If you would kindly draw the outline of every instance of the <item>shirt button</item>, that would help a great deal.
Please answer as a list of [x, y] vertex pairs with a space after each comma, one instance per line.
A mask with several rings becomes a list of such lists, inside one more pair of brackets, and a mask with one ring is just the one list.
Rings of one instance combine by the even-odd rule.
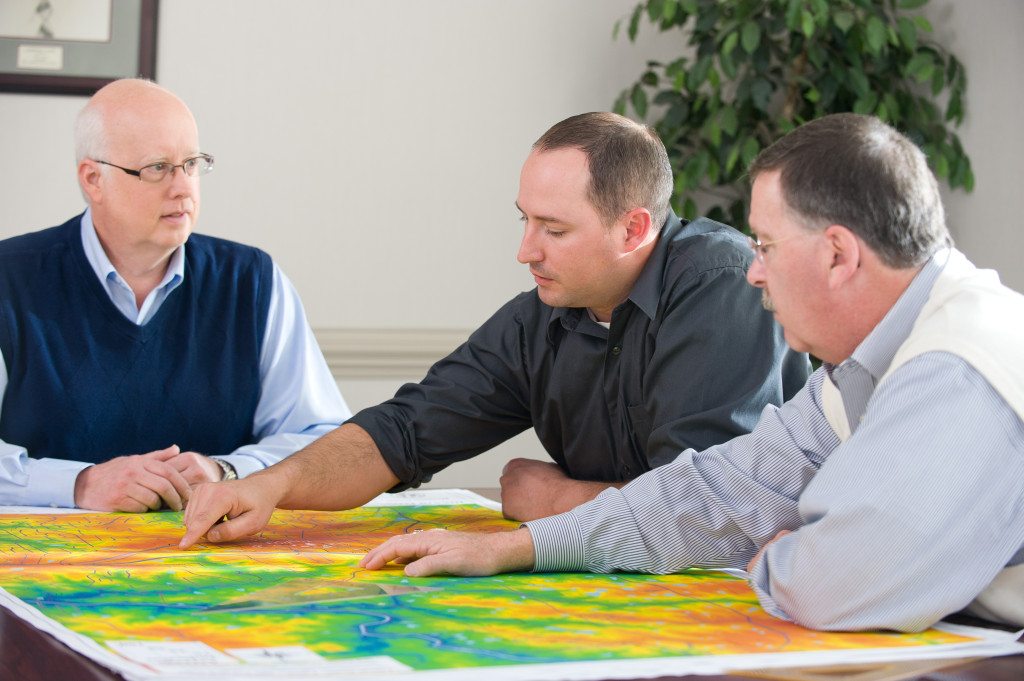
[[612, 355], [617, 356], [620, 354], [622, 349], [620, 345], [616, 345], [612, 347], [611, 351]]

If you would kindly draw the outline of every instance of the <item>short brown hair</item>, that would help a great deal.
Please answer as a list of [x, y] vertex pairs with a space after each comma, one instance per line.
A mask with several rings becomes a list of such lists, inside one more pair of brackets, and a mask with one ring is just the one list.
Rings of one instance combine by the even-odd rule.
[[580, 149], [587, 156], [590, 175], [588, 198], [607, 225], [611, 225], [623, 213], [636, 207], [643, 207], [651, 212], [655, 229], [660, 229], [668, 216], [673, 185], [671, 166], [664, 145], [654, 130], [617, 114], [606, 112], [591, 112], [570, 117], [554, 125], [535, 142], [532, 149], [543, 152], [566, 148]]

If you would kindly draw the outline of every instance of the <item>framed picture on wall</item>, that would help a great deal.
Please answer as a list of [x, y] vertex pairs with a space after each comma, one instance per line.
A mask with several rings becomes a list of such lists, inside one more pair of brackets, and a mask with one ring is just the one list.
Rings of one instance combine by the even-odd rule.
[[157, 12], [158, 0], [1, 0], [0, 5], [0, 91], [10, 92], [88, 95], [115, 79], [126, 77], [154, 78], [155, 74]]

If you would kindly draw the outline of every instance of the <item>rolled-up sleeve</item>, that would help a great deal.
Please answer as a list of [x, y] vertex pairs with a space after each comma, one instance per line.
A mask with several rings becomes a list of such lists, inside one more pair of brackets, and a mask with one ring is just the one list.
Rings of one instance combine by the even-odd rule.
[[358, 412], [350, 421], [366, 430], [379, 448], [384, 459], [404, 487], [418, 485], [450, 464], [470, 458], [516, 435], [531, 426], [528, 383], [530, 376], [522, 321], [516, 313], [517, 304], [526, 293], [510, 301], [470, 336], [466, 343], [435, 364], [420, 383], [403, 385], [393, 398], [379, 405]]

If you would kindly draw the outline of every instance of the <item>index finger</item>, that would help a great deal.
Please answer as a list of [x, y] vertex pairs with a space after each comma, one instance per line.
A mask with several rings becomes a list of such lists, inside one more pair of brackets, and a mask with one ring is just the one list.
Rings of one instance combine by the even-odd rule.
[[427, 553], [427, 549], [422, 538], [416, 535], [406, 534], [391, 537], [383, 543], [372, 549], [360, 560], [358, 566], [366, 569], [375, 570], [382, 568], [393, 560], [403, 559], [407, 560], [421, 557]]
[[197, 542], [215, 525], [222, 520], [231, 507], [231, 502], [213, 494], [211, 498], [193, 498], [186, 507], [183, 519], [186, 531], [179, 543], [179, 548], [186, 549], [192, 546]]

